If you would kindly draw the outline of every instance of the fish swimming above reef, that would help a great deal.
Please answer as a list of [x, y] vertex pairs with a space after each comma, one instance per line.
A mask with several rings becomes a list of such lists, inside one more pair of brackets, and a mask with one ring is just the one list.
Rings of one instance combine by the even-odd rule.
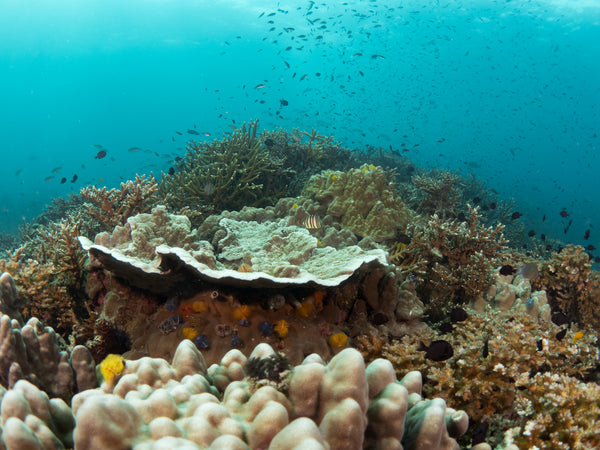
[[108, 153], [104, 150], [100, 150], [96, 155], [94, 158], [95, 159], [100, 159], [104, 158], [107, 154]]
[[201, 134], [197, 131], [192, 129], [188, 129], [187, 132], [188, 134], [195, 135], [199, 135]]
[[452, 345], [448, 341], [444, 340], [437, 340], [432, 342], [428, 347], [423, 342], [418, 350], [427, 352], [424, 357], [433, 361], [444, 361], [452, 357], [454, 355]]
[[524, 279], [531, 281], [537, 278], [539, 274], [539, 270], [536, 263], [528, 263], [517, 269], [516, 275], [520, 275]]
[[312, 215], [305, 219], [302, 223], [302, 224], [305, 228], [309, 230], [313, 230], [320, 229], [321, 227], [321, 222], [318, 216]]

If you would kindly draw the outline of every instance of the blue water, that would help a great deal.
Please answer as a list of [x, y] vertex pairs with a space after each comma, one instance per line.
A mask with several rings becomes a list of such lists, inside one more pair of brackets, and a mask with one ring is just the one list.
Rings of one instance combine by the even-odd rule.
[[[213, 140], [245, 121], [258, 118], [260, 129], [296, 128], [330, 134], [347, 147], [364, 149], [366, 145], [409, 149], [407, 155], [420, 165], [472, 172], [503, 198], [515, 198], [527, 229], [575, 243], [600, 247], [599, 168], [600, 122], [600, 1], [424, 1], [272, 2], [249, 0], [187, 1], [41, 1], [3, 0], [0, 6], [0, 231], [14, 231], [24, 218], [31, 221], [52, 198], [76, 191], [89, 182], [111, 187], [142, 172], [167, 170], [174, 156], [183, 154], [190, 127], [212, 136], [199, 138]], [[100, 145], [108, 155], [94, 160]], [[574, 222], [566, 236], [562, 228], [572, 218]], [[571, 216], [563, 220], [559, 214], [564, 207]], [[583, 241], [585, 229], [591, 229], [590, 240]], [[127, 152], [130, 147], [141, 147], [141, 152]]]

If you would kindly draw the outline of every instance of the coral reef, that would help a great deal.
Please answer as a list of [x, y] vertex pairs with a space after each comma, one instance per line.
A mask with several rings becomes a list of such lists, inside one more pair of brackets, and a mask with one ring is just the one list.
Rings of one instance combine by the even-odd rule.
[[[182, 341], [170, 365], [162, 359], [145, 358], [126, 362], [126, 367], [116, 379], [98, 389], [90, 389], [75, 396], [72, 401], [72, 413], [65, 403], [47, 396], [25, 381], [18, 382], [12, 390], [4, 393], [2, 409], [4, 443], [48, 443], [81, 449], [134, 447], [143, 449], [158, 446], [199, 446], [205, 448], [296, 448], [300, 445], [324, 449], [386, 448], [409, 449], [423, 448], [458, 449], [455, 438], [465, 432], [468, 422], [466, 413], [448, 408], [442, 399], [422, 400], [420, 374], [412, 372], [399, 383], [389, 362], [378, 360], [365, 367], [362, 357], [355, 350], [346, 349], [326, 364], [316, 355], [308, 356], [302, 364], [287, 372], [288, 390], [285, 394], [268, 385], [249, 383], [245, 375], [246, 357], [236, 349], [229, 352], [218, 365], [207, 367], [200, 353], [190, 341]], [[255, 348], [250, 358], [268, 358], [275, 354], [270, 346], [262, 345]]]
[[597, 272], [592, 271], [588, 254], [582, 246], [568, 245], [558, 253], [554, 253], [551, 260], [541, 264], [540, 275], [532, 283], [536, 290], [545, 290], [547, 294], [549, 303], [554, 310], [560, 311], [568, 316], [572, 320], [581, 324], [585, 323], [597, 328], [600, 324], [600, 303], [598, 294], [600, 290], [600, 278]]
[[[516, 424], [505, 420], [517, 407], [518, 380], [528, 374], [549, 372], [585, 378], [600, 362], [600, 354], [596, 342], [596, 336], [592, 330], [585, 330], [581, 339], [575, 341], [576, 330], [562, 329], [548, 322], [539, 322], [528, 314], [504, 313], [489, 308], [482, 314], [471, 311], [466, 320], [452, 324], [452, 331], [441, 335], [430, 329], [424, 329], [389, 344], [384, 344], [380, 354], [392, 362], [399, 376], [411, 370], [420, 370], [427, 381], [423, 389], [428, 396], [440, 396], [453, 405], [464, 410], [477, 422], [486, 420], [495, 431]], [[441, 338], [448, 341], [454, 351], [454, 356], [444, 361], [429, 361], [422, 346]], [[369, 348], [364, 348], [367, 355]], [[561, 330], [565, 331], [561, 337]]]
[[176, 209], [184, 207], [198, 208], [204, 205], [211, 205], [219, 210], [228, 209], [239, 209], [243, 206], [261, 206], [272, 203], [284, 192], [283, 187], [285, 183], [279, 178], [286, 173], [282, 166], [282, 160], [269, 153], [268, 149], [257, 135], [257, 120], [234, 131], [230, 136], [211, 143], [197, 143], [193, 141], [188, 144], [186, 157], [177, 165], [177, 171], [170, 175], [163, 173], [159, 192], [164, 196], [168, 194], [173, 197], [166, 203]]
[[462, 198], [461, 191], [458, 187], [460, 178], [458, 174], [447, 171], [430, 170], [428, 173], [412, 176], [412, 184], [424, 194], [418, 198], [416, 211], [421, 214], [430, 215], [436, 214], [444, 220], [450, 217], [457, 217], [460, 207], [460, 202]]
[[364, 165], [357, 169], [352, 169], [348, 172], [332, 171], [325, 171], [318, 175], [314, 175], [304, 187], [302, 195], [315, 200], [319, 202], [325, 214], [333, 216], [343, 229], [347, 229], [360, 237], [368, 237], [379, 242], [394, 238], [396, 234], [404, 232], [411, 216], [396, 193], [393, 182], [393, 173], [371, 165]]
[[109, 190], [105, 187], [101, 189], [94, 186], [87, 186], [81, 189], [80, 194], [89, 202], [84, 204], [86, 211], [104, 225], [105, 229], [111, 229], [116, 226], [124, 224], [128, 218], [136, 214], [147, 212], [156, 204], [158, 185], [153, 176], [139, 175], [136, 174], [136, 179], [121, 183], [119, 190], [114, 188]]
[[[166, 294], [182, 281], [182, 277], [191, 276], [200, 281], [222, 283], [235, 286], [267, 287], [304, 286], [315, 288], [336, 286], [350, 277], [364, 265], [385, 265], [385, 252], [377, 249], [366, 251], [357, 246], [347, 247], [337, 250], [331, 247], [319, 247], [318, 240], [305, 229], [295, 226], [288, 226], [284, 221], [267, 223], [243, 222], [223, 218], [218, 222], [223, 231], [215, 249], [207, 241], [195, 241], [187, 217], [168, 215], [165, 209], [156, 207], [152, 214], [128, 220], [128, 227], [116, 228], [112, 235], [103, 234], [98, 236], [95, 244], [81, 236], [80, 241], [85, 249], [106, 268], [128, 279], [132, 284], [160, 294]], [[239, 265], [246, 262], [252, 264], [252, 271], [238, 271]], [[149, 261], [154, 251], [158, 258]], [[111, 249], [99, 243], [111, 245]]]
[[[0, 319], [0, 384], [8, 388], [12, 387], [19, 380], [28, 380], [51, 395], [60, 397], [67, 400], [76, 392], [96, 386], [95, 367], [91, 356], [84, 346], [76, 346], [70, 354], [64, 350], [65, 346], [52, 328], [43, 326], [38, 319], [32, 318], [23, 326], [6, 314], [1, 314]], [[14, 296], [14, 291], [6, 295], [7, 291], [4, 287], [10, 285], [10, 276], [5, 273], [0, 278], [2, 282], [2, 304], [8, 303], [10, 296]]]
[[597, 420], [600, 413], [600, 387], [594, 383], [586, 383], [567, 375], [554, 374], [546, 372], [533, 375], [523, 374], [516, 381], [517, 388], [515, 403], [519, 426], [509, 429], [505, 434], [504, 441], [505, 449], [529, 448], [550, 449], [591, 449], [600, 447], [600, 425]]
[[469, 211], [465, 221], [443, 221], [436, 215], [432, 215], [425, 226], [416, 225], [408, 230], [411, 237], [408, 243], [400, 242], [394, 247], [390, 259], [408, 275], [413, 276], [417, 281], [417, 293], [426, 306], [427, 312], [434, 321], [457, 304], [463, 304], [473, 301], [485, 293], [494, 281], [494, 272], [506, 243], [502, 233], [503, 225], [499, 224], [494, 227], [486, 227], [481, 224], [481, 216], [477, 207], [473, 208], [468, 204]]

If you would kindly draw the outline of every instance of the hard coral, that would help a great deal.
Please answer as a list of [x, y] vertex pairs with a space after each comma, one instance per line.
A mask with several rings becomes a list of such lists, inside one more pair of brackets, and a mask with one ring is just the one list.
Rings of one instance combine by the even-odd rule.
[[546, 291], [550, 305], [566, 314], [569, 318], [581, 324], [585, 324], [597, 327], [600, 326], [600, 298], [598, 294], [600, 290], [600, 275], [591, 269], [592, 264], [587, 253], [583, 247], [570, 244], [558, 253], [554, 253], [551, 260], [542, 264], [539, 277], [531, 282], [535, 289]]
[[284, 185], [279, 183], [279, 178], [282, 168], [282, 161], [270, 154], [269, 150], [257, 135], [257, 120], [244, 125], [222, 140], [209, 143], [197, 143], [193, 141], [188, 144], [186, 157], [177, 165], [177, 170], [173, 175], [163, 174], [159, 192], [172, 195], [167, 205], [177, 208], [188, 206], [196, 208], [202, 205], [211, 205], [219, 210], [228, 209], [239, 209], [244, 206], [262, 206], [273, 202], [282, 194]]
[[410, 213], [396, 193], [393, 182], [393, 172], [384, 170], [380, 167], [365, 164], [358, 169], [352, 169], [347, 172], [340, 172], [326, 171], [312, 177], [304, 188], [303, 195], [318, 201], [328, 214], [337, 219], [343, 229], [349, 230], [361, 237], [369, 237], [378, 242], [393, 238], [398, 232], [404, 232], [410, 218]]
[[494, 427], [498, 427], [502, 419], [501, 415], [511, 418], [518, 406], [516, 402], [517, 380], [525, 374], [549, 372], [584, 378], [600, 361], [599, 351], [595, 344], [596, 337], [593, 332], [586, 332], [581, 340], [573, 343], [574, 330], [568, 331], [566, 337], [559, 339], [557, 335], [559, 328], [547, 323], [540, 323], [526, 314], [516, 316], [490, 310], [484, 314], [469, 313], [469, 317], [463, 322], [455, 323], [453, 331], [443, 336], [453, 348], [454, 356], [443, 362], [428, 361], [420, 343], [429, 343], [440, 338], [434, 331], [427, 329], [384, 346], [382, 355], [392, 361], [400, 377], [410, 370], [419, 370], [426, 376], [425, 393], [429, 396], [440, 396], [456, 407], [463, 409], [476, 421], [486, 420]]
[[468, 205], [469, 212], [465, 221], [444, 221], [434, 214], [425, 227], [415, 226], [408, 231], [413, 235], [410, 242], [401, 246], [392, 255], [392, 261], [414, 276], [418, 281], [417, 291], [427, 307], [430, 315], [437, 317], [449, 310], [457, 301], [462, 303], [474, 300], [485, 292], [494, 281], [493, 272], [506, 243], [502, 233], [503, 225], [499, 224], [495, 227], [486, 227], [481, 224], [478, 208]]
[[430, 215], [436, 214], [444, 219], [448, 217], [456, 217], [459, 209], [459, 203], [461, 199], [461, 192], [457, 187], [460, 178], [458, 174], [443, 170], [432, 170], [425, 174], [413, 176], [412, 181], [413, 185], [425, 194], [418, 201], [417, 211], [422, 214]]
[[137, 175], [134, 181], [131, 180], [121, 183], [119, 190], [114, 188], [109, 190], [104, 186], [101, 190], [95, 186], [87, 186], [81, 189], [80, 194], [91, 203], [84, 203], [86, 211], [104, 225], [105, 229], [111, 229], [118, 225], [123, 225], [128, 218], [136, 214], [147, 212], [156, 204], [157, 199], [156, 194], [158, 186], [153, 176]]

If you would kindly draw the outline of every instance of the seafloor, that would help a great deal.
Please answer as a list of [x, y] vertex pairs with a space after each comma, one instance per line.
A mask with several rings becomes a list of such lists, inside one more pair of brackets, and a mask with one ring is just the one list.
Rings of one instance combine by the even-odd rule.
[[259, 131], [253, 122], [212, 143], [189, 142], [186, 155], [159, 177], [140, 175], [114, 189], [88, 185], [77, 195], [55, 200], [40, 217], [20, 230], [20, 237], [1, 236], [6, 255], [0, 261], [0, 386], [2, 429], [0, 448], [155, 449], [167, 448], [302, 449], [600, 448], [598, 368], [599, 364], [600, 280], [586, 248], [526, 234], [515, 202], [497, 198], [480, 180], [443, 170], [418, 168], [401, 152], [371, 148], [366, 152], [351, 151], [317, 132]]

